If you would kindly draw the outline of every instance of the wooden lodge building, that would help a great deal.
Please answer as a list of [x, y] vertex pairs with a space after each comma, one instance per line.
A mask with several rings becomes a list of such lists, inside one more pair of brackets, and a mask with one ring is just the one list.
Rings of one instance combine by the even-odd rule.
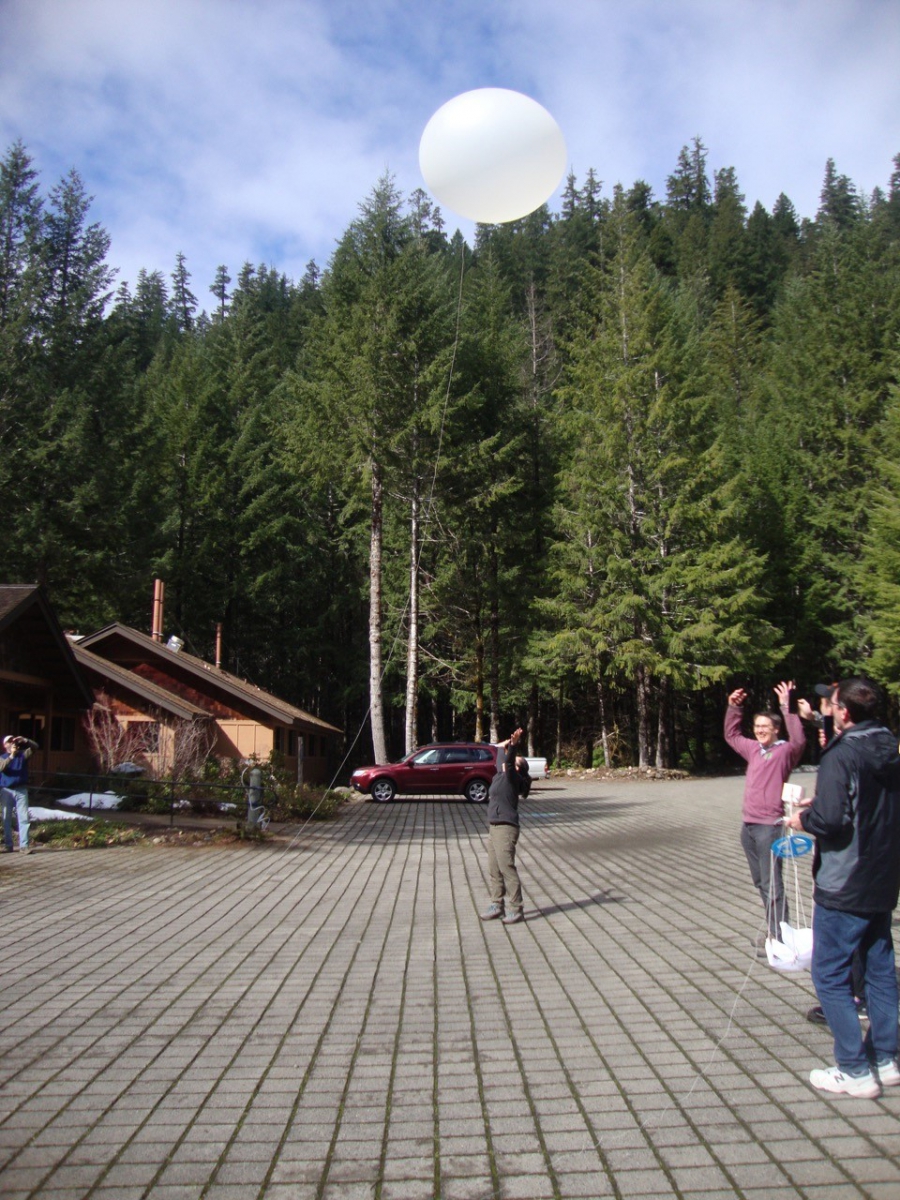
[[32, 738], [40, 745], [31, 762], [32, 771], [43, 775], [93, 769], [91, 752], [84, 729], [84, 717], [95, 701], [92, 689], [42, 589], [36, 585], [0, 585], [0, 737], [15, 733]]
[[176, 729], [198, 728], [213, 757], [266, 760], [273, 751], [279, 754], [286, 770], [303, 783], [327, 783], [335, 764], [342, 730], [183, 650], [179, 638], [161, 639], [161, 614], [154, 609], [154, 632], [149, 636], [117, 622], [82, 638], [64, 635], [41, 588], [34, 586], [0, 586], [0, 718], [4, 733], [21, 732], [40, 743], [32, 764], [44, 774], [91, 772], [96, 770], [83, 721], [97, 694], [102, 695], [121, 726], [140, 725], [145, 752], [152, 765], [164, 771]]

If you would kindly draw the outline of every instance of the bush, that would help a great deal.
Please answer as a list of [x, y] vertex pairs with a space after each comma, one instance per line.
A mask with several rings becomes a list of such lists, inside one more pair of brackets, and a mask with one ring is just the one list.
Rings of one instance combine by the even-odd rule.
[[264, 803], [272, 820], [279, 822], [287, 822], [309, 819], [324, 820], [333, 816], [341, 799], [340, 794], [332, 790], [300, 784], [277, 783], [273, 793], [264, 794]]
[[[122, 797], [121, 810], [160, 814], [169, 814], [174, 800], [182, 809], [186, 801], [194, 814], [220, 817], [227, 814], [242, 817], [246, 814], [249, 769], [257, 765], [263, 774], [263, 803], [272, 821], [285, 822], [309, 819], [326, 819], [333, 816], [342, 796], [325, 788], [299, 784], [280, 764], [280, 756], [274, 755], [267, 763], [208, 758], [197, 772], [184, 776], [176, 782], [140, 777], [57, 776], [44, 788], [49, 802], [80, 791], [113, 791]], [[235, 805], [234, 815], [221, 808], [224, 804]], [[33, 787], [34, 803], [38, 803], [37, 789]]]

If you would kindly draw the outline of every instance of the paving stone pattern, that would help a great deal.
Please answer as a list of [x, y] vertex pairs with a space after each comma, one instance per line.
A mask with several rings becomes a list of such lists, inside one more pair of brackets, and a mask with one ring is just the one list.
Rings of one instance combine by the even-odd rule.
[[[8, 856], [0, 862], [0, 903], [4, 909], [0, 1017], [0, 1195], [6, 1200], [504, 1200], [631, 1198], [897, 1200], [900, 1195], [900, 1087], [876, 1102], [818, 1095], [806, 1083], [810, 1067], [831, 1061], [829, 1034], [803, 1020], [813, 998], [809, 975], [779, 975], [755, 958], [753, 938], [764, 929], [738, 841], [741, 779], [606, 784], [547, 781], [526, 802], [519, 854], [528, 920], [513, 928], [477, 919], [486, 901], [485, 809], [454, 800], [351, 805], [336, 822], [306, 825], [290, 848], [144, 848]], [[801, 867], [801, 897], [809, 904], [808, 858]]]

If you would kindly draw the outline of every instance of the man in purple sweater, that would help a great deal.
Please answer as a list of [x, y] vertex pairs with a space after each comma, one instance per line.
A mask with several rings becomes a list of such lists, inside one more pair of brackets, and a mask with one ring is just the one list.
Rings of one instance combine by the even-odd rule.
[[[742, 813], [741, 843], [746, 855], [752, 879], [760, 894], [766, 913], [769, 937], [780, 938], [779, 922], [789, 919], [782, 881], [781, 862], [777, 858], [772, 871], [771, 845], [783, 834], [783, 814], [782, 787], [801, 760], [806, 743], [800, 717], [789, 712], [789, 701], [793, 683], [781, 682], [774, 688], [781, 712], [757, 712], [753, 719], [753, 739], [742, 736], [741, 728], [746, 692], [739, 687], [729, 695], [724, 724], [725, 741], [748, 763]], [[788, 741], [781, 735], [786, 726]]]

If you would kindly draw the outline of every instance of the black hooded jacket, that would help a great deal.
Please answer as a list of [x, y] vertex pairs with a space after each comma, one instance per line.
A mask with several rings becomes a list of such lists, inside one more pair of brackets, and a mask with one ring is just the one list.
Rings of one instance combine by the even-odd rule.
[[508, 760], [504, 769], [496, 774], [490, 786], [488, 797], [488, 823], [519, 826], [518, 803], [521, 795], [527, 795], [530, 784], [530, 778], [526, 769], [522, 771], [517, 770], [514, 760]]
[[817, 838], [813, 868], [815, 903], [826, 908], [858, 913], [890, 912], [896, 907], [900, 890], [900, 761], [896, 736], [875, 721], [864, 721], [850, 727], [826, 746], [820, 762], [815, 800], [801, 815], [802, 828]]

